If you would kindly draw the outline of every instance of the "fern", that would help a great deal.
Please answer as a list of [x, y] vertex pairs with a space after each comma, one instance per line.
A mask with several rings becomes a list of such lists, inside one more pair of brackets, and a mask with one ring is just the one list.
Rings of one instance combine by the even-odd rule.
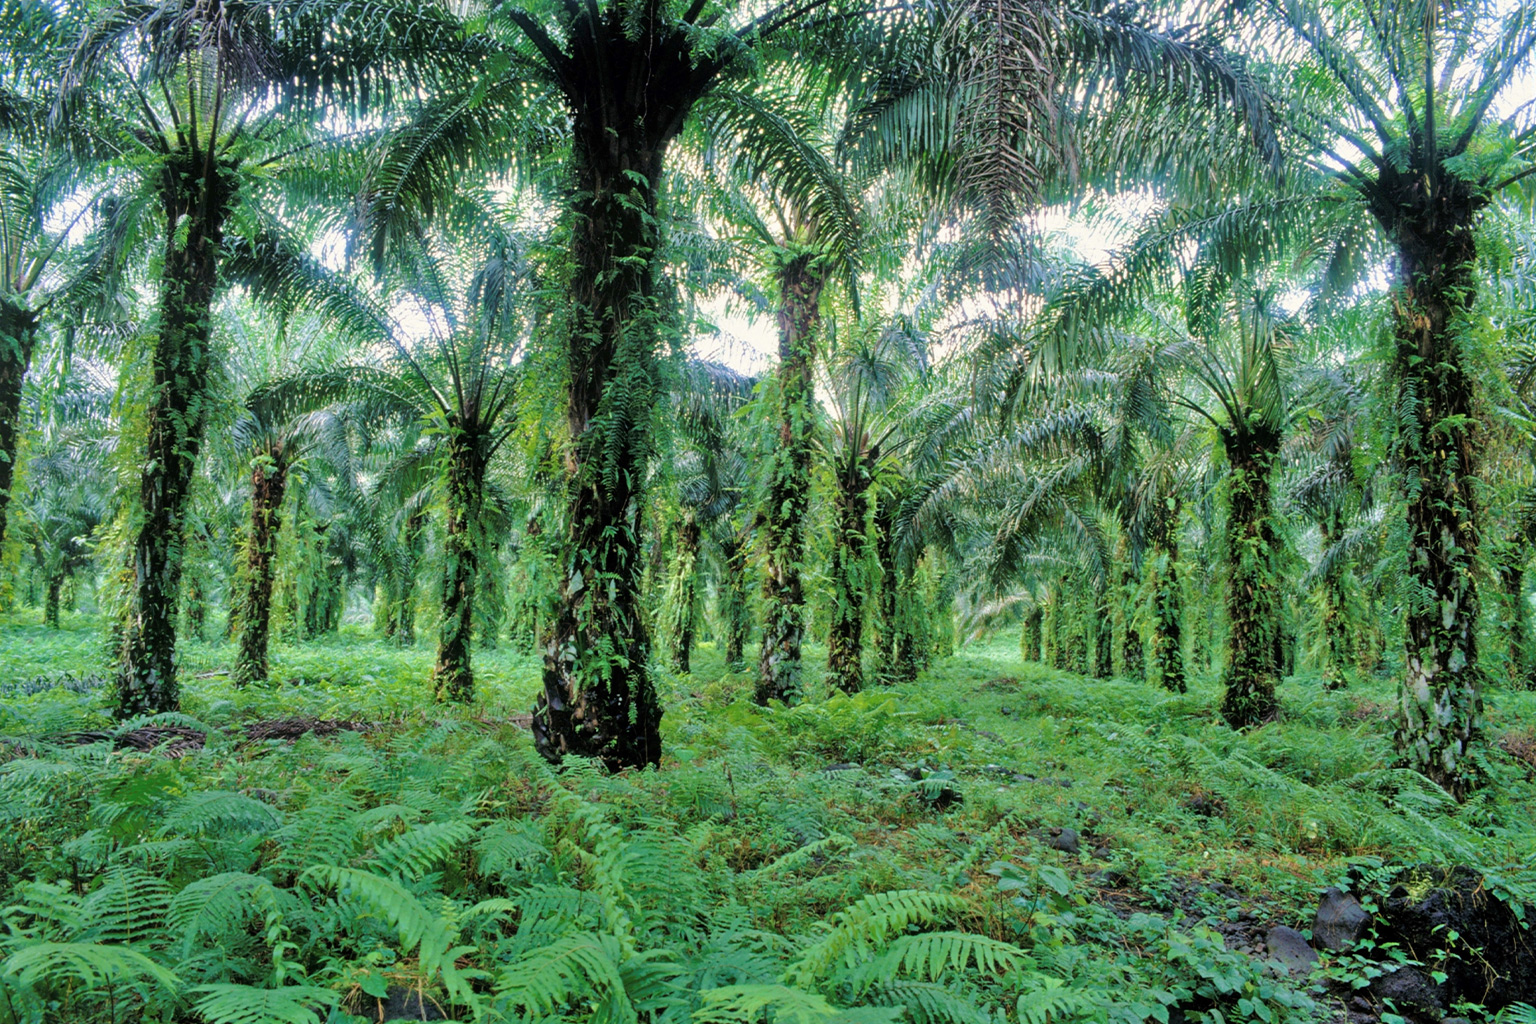
[[554, 1015], [566, 1004], [579, 998], [594, 1001], [597, 1007], [592, 1020], [606, 1024], [635, 1024], [637, 1013], [628, 995], [620, 967], [623, 951], [619, 941], [611, 935], [584, 933], [567, 936], [524, 956], [502, 971], [497, 987], [508, 1004], [536, 1016]]
[[770, 1012], [776, 1024], [821, 1024], [838, 1015], [839, 1010], [831, 1005], [824, 996], [784, 985], [764, 984], [729, 986], [700, 993], [702, 1005], [692, 1015], [693, 1024], [734, 1024], [760, 1021]]
[[196, 1009], [209, 1024], [320, 1024], [321, 1017], [316, 1007], [334, 1008], [339, 1002], [339, 994], [329, 989], [308, 985], [298, 985], [279, 988], [266, 988], [237, 984], [209, 984], [195, 987], [192, 991], [203, 994], [196, 1004]]
[[838, 966], [852, 966], [912, 926], [931, 924], [960, 911], [964, 905], [954, 896], [918, 890], [899, 890], [865, 896], [834, 916], [823, 927], [826, 932], [823, 938], [804, 949], [799, 957], [785, 972], [783, 979], [788, 984], [811, 983], [825, 977]]
[[1515, 1003], [1505, 1008], [1496, 1019], [1502, 1024], [1536, 1024], [1536, 1005], [1524, 1003]]
[[895, 980], [883, 982], [874, 986], [865, 993], [863, 998], [872, 1003], [880, 1005], [903, 1007], [914, 1024], [992, 1024], [992, 1018], [971, 1001], [957, 994], [944, 985], [932, 982]]
[[196, 835], [223, 829], [265, 835], [278, 828], [284, 821], [280, 811], [260, 801], [236, 792], [205, 791], [190, 795], [179, 802], [168, 811], [162, 829], [162, 835]]
[[265, 878], [240, 872], [226, 872], [192, 882], [172, 898], [166, 916], [168, 931], [180, 936], [184, 950], [191, 950], [203, 936], [215, 939], [232, 934], [267, 909], [276, 908], [277, 893], [271, 882]]
[[1037, 975], [1034, 980], [1038, 981], [1042, 987], [1019, 997], [1016, 1007], [1017, 1018], [1021, 1024], [1047, 1024], [1064, 1016], [1092, 1008], [1092, 1000], [1082, 993], [1065, 988], [1063, 982], [1058, 979]]
[[374, 850], [373, 859], [384, 873], [397, 879], [418, 879], [433, 867], [450, 859], [456, 850], [469, 842], [475, 831], [474, 824], [464, 821], [429, 823], [417, 826]]
[[978, 970], [993, 973], [1016, 970], [1028, 961], [1028, 955], [1022, 950], [1008, 943], [981, 935], [955, 931], [938, 931], [900, 937], [892, 942], [887, 952], [859, 968], [857, 976], [868, 979], [891, 978], [904, 974], [935, 982], [946, 970], [963, 971], [973, 963]]
[[80, 914], [85, 927], [78, 938], [125, 945], [144, 940], [161, 933], [172, 896], [171, 888], [165, 881], [135, 866], [123, 866], [109, 870], [102, 884], [82, 901]]
[[780, 874], [786, 874], [799, 870], [819, 857], [827, 857], [852, 850], [856, 847], [856, 842], [836, 832], [821, 839], [806, 844], [763, 865], [755, 870], [752, 875], [759, 878]]
[[172, 971], [156, 963], [140, 952], [115, 945], [45, 942], [28, 946], [13, 953], [4, 962], [0, 974], [14, 975], [22, 985], [31, 988], [57, 988], [73, 982], [89, 992], [121, 984], [157, 986], [173, 996], [181, 986], [180, 980]]

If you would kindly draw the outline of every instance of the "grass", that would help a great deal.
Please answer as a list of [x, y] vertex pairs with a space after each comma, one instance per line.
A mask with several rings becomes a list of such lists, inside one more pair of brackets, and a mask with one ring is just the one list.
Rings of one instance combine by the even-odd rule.
[[[681, 972], [672, 980], [698, 1020], [716, 1012], [758, 1021], [763, 1006], [704, 995], [729, 981], [685, 966], [725, 956], [719, 944], [756, 935], [765, 979], [852, 918], [838, 916], [873, 892], [955, 893], [958, 931], [1031, 951], [1029, 966], [997, 977], [955, 962], [934, 976], [989, 1019], [1037, 1023], [1057, 1018], [1167, 1020], [1170, 1007], [1223, 1020], [1303, 1019], [1333, 1013], [1327, 997], [1222, 947], [1251, 945], [1267, 925], [1307, 927], [1320, 888], [1339, 880], [1352, 864], [1473, 863], [1513, 894], [1536, 893], [1536, 774], [1527, 757], [1536, 693], [1490, 693], [1491, 743], [1482, 755], [1492, 785], [1457, 807], [1391, 760], [1390, 683], [1326, 693], [1312, 679], [1289, 679], [1281, 690], [1282, 720], [1241, 736], [1220, 723], [1215, 683], [1197, 680], [1185, 696], [1126, 681], [1101, 682], [1020, 662], [1013, 636], [972, 643], [910, 686], [819, 698], [793, 709], [750, 705], [751, 676], [727, 671], [709, 644], [696, 653], [694, 674], [663, 677], [665, 761], [658, 772], [550, 775], [534, 761], [527, 733], [508, 723], [527, 710], [540, 683], [537, 658], [503, 649], [476, 655], [477, 703], [468, 710], [431, 703], [427, 646], [401, 651], [359, 635], [273, 649], [271, 686], [237, 691], [225, 675], [233, 650], [222, 644], [188, 644], [183, 660], [185, 714], [213, 731], [206, 749], [173, 761], [105, 745], [58, 748], [35, 740], [83, 729], [106, 729], [105, 692], [88, 681], [108, 671], [98, 631], [80, 619], [62, 631], [15, 623], [0, 629], [0, 734], [12, 760], [0, 767], [6, 823], [22, 840], [0, 856], [13, 959], [41, 939], [93, 936], [88, 920], [74, 931], [43, 913], [37, 885], [54, 886], [50, 899], [95, 899], [126, 864], [140, 865], [171, 890], [237, 870], [299, 891], [330, 854], [307, 844], [300, 823], [348, 793], [345, 863], [382, 873], [395, 845], [425, 829], [446, 845], [397, 874], [410, 897], [465, 908], [478, 899], [508, 897], [504, 928], [465, 935], [461, 960], [495, 977], [534, 954], [517, 945], [536, 932], [528, 894], [560, 885], [610, 901], [565, 923], [628, 936], [633, 952], [653, 945]], [[302, 963], [314, 1012], [355, 1020], [361, 992], [413, 983], [467, 1009], [514, 1019], [522, 988], [481, 981], [456, 997], [452, 967], [431, 968], [422, 936], [328, 917], [288, 954]], [[192, 983], [271, 986], [273, 948], [218, 947], [236, 968], [180, 968], [179, 1006], [196, 998]], [[367, 735], [241, 742], [240, 724], [281, 716], [354, 719], [377, 724]], [[175, 825], [211, 794], [241, 794], [270, 808], [271, 823]], [[845, 973], [804, 974], [794, 983], [820, 992], [833, 1006], [872, 1005], [878, 993]], [[183, 938], [169, 919], [129, 946], [176, 968]], [[526, 864], [490, 842], [499, 830], [540, 829]], [[107, 1016], [76, 985], [74, 1019], [133, 1019]], [[562, 1019], [599, 1019], [581, 1000], [543, 1007]], [[87, 680], [87, 686], [36, 690], [42, 675]], [[167, 997], [145, 981], [137, 999], [146, 1014]], [[1073, 995], [1036, 1021], [1026, 1003]], [[867, 938], [871, 956], [903, 939]], [[649, 856], [669, 866], [650, 878], [641, 867]]]

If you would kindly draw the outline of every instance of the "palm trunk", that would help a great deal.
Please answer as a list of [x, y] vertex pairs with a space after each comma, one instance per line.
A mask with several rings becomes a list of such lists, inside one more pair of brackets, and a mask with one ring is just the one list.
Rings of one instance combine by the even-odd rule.
[[658, 0], [644, 0], [606, 18], [595, 4], [576, 9], [567, 37], [571, 55], [561, 61], [565, 98], [572, 114], [571, 266], [567, 320], [567, 416], [571, 438], [567, 454], [567, 533], [558, 610], [545, 656], [542, 692], [534, 712], [535, 747], [551, 761], [570, 754], [601, 759], [610, 769], [658, 763], [662, 712], [649, 670], [650, 644], [641, 596], [643, 483], [650, 449], [649, 423], [658, 387], [655, 347], [665, 312], [656, 296], [655, 279], [660, 232], [656, 209], [666, 147], [720, 67], [711, 57], [694, 54], [692, 28], [669, 21]]
[[898, 635], [901, 630], [900, 582], [894, 533], [895, 525], [895, 496], [889, 493], [882, 493], [877, 499], [873, 530], [876, 556], [881, 573], [878, 606], [880, 628], [878, 681], [887, 686], [899, 681], [902, 675], [898, 662], [899, 639]]
[[187, 628], [192, 638], [201, 641], [205, 636], [207, 611], [207, 595], [201, 574], [194, 572], [189, 582], [187, 608]]
[[1021, 630], [1021, 657], [1024, 661], [1039, 663], [1043, 661], [1043, 624], [1044, 612], [1038, 603], [1031, 607], [1024, 620]]
[[725, 626], [725, 660], [728, 667], [734, 671], [744, 666], [744, 652], [750, 629], [750, 613], [748, 602], [746, 573], [748, 545], [742, 536], [734, 532], [720, 541], [722, 573], [719, 592], [720, 604], [720, 616]]
[[700, 528], [694, 514], [687, 511], [678, 527], [671, 576], [666, 597], [667, 635], [671, 664], [675, 673], [684, 674], [691, 672], [691, 653], [696, 628], [695, 615], [697, 600], [697, 568], [700, 540]]
[[1517, 538], [1512, 540], [1504, 558], [1499, 562], [1498, 570], [1504, 593], [1505, 612], [1501, 617], [1508, 659], [1507, 684], [1512, 689], [1526, 689], [1529, 685], [1531, 669], [1530, 660], [1530, 634], [1531, 616], [1525, 593], [1525, 572], [1526, 544]]
[[472, 645], [474, 633], [474, 605], [479, 572], [479, 523], [484, 494], [485, 461], [482, 440], [454, 425], [448, 441], [447, 491], [447, 516], [445, 525], [442, 609], [433, 682], [437, 701], [469, 702], [473, 698]]
[[1233, 728], [1246, 728], [1273, 720], [1279, 710], [1276, 697], [1281, 609], [1277, 561], [1279, 542], [1274, 525], [1271, 479], [1281, 443], [1279, 432], [1260, 426], [1242, 434], [1225, 427], [1220, 434], [1231, 468], [1231, 492], [1227, 530], [1228, 614], [1227, 662], [1222, 714]]
[[1466, 363], [1463, 333], [1476, 296], [1474, 220], [1485, 200], [1453, 172], [1441, 170], [1432, 194], [1427, 191], [1428, 174], [1384, 172], [1372, 212], [1397, 244], [1400, 280], [1393, 297], [1398, 455], [1406, 474], [1408, 542], [1407, 571], [1406, 673], [1400, 695], [1400, 720], [1394, 737], [1408, 764], [1462, 799], [1477, 782], [1465, 755], [1481, 730], [1482, 699], [1479, 686], [1476, 639], [1480, 603], [1476, 585], [1480, 536], [1475, 498], [1477, 438], [1476, 379]]
[[8, 301], [0, 301], [0, 548], [4, 544], [7, 522], [7, 511], [19, 445], [19, 424], [23, 385], [34, 347], [37, 325], [36, 314]]
[[268, 650], [277, 541], [281, 526], [281, 510], [286, 488], [286, 460], [280, 445], [253, 459], [252, 477], [251, 519], [247, 544], [246, 569], [246, 591], [241, 608], [241, 635], [233, 682], [238, 686], [268, 679]]
[[852, 468], [852, 479], [843, 479], [835, 500], [836, 529], [831, 569], [833, 597], [828, 647], [828, 683], [846, 693], [857, 693], [863, 688], [862, 643], [866, 590], [865, 571], [869, 476], [867, 466], [861, 457]]
[[1146, 561], [1151, 604], [1151, 631], [1150, 644], [1151, 672], [1160, 685], [1171, 692], [1184, 693], [1187, 689], [1182, 636], [1183, 607], [1181, 583], [1178, 574], [1177, 510], [1158, 524], [1159, 536]]
[[146, 414], [147, 438], [140, 492], [142, 520], [134, 545], [134, 581], [117, 680], [116, 713], [121, 718], [179, 710], [179, 691], [175, 673], [176, 621], [182, 568], [184, 511], [190, 495], [210, 403], [209, 384], [214, 361], [211, 346], [211, 309], [217, 286], [217, 271], [224, 221], [236, 196], [231, 170], [194, 147], [166, 165], [161, 190], [167, 234], [156, 340], [151, 359], [153, 389]]
[[779, 440], [770, 456], [768, 492], [764, 522], [767, 551], [764, 597], [765, 618], [755, 698], [760, 705], [774, 699], [791, 702], [800, 696], [805, 596], [802, 576], [805, 557], [804, 525], [809, 513], [811, 457], [815, 416], [814, 378], [815, 338], [820, 316], [820, 299], [827, 278], [820, 262], [812, 253], [799, 253], [780, 269], [778, 404]]
[[65, 581], [66, 573], [60, 568], [49, 572], [47, 579], [47, 583], [44, 612], [44, 625], [49, 628], [60, 629], [60, 609], [62, 589]]
[[388, 589], [391, 597], [387, 635], [392, 636], [396, 645], [403, 648], [414, 647], [416, 642], [416, 579], [423, 533], [426, 523], [425, 511], [416, 511], [408, 514], [400, 540], [400, 561], [393, 569], [394, 576]]
[[[1350, 622], [1349, 609], [1348, 570], [1342, 559], [1336, 559], [1321, 581], [1321, 625], [1324, 663], [1322, 667], [1324, 688], [1337, 691], [1346, 687], [1351, 669], [1356, 660], [1354, 632], [1357, 627]], [[1325, 523], [1322, 533], [1324, 551], [1336, 544], [1339, 524]]]

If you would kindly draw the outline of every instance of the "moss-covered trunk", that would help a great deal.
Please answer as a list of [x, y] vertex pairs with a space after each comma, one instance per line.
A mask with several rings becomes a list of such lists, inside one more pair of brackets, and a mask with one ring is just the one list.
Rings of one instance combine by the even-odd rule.
[[1500, 617], [1508, 664], [1505, 681], [1511, 689], [1528, 689], [1531, 684], [1531, 660], [1530, 647], [1531, 619], [1530, 608], [1525, 591], [1527, 547], [1523, 541], [1516, 539], [1509, 543], [1498, 565], [1504, 608]]
[[1272, 493], [1272, 478], [1282, 439], [1278, 431], [1258, 424], [1242, 431], [1228, 427], [1221, 430], [1222, 443], [1230, 466], [1226, 546], [1228, 638], [1222, 715], [1233, 728], [1251, 727], [1274, 719], [1278, 709], [1275, 691], [1279, 669], [1278, 659], [1282, 609], [1278, 563], [1279, 547]]
[[612, 770], [658, 762], [661, 710], [649, 668], [650, 644], [641, 597], [643, 566], [641, 511], [658, 377], [656, 348], [664, 315], [655, 287], [660, 229], [657, 205], [666, 147], [719, 69], [714, 57], [694, 53], [694, 28], [673, 20], [660, 0], [641, 0], [633, 5], [575, 7], [566, 34], [568, 51], [554, 56], [571, 118], [572, 140], [568, 227], [572, 243], [566, 320], [567, 416], [571, 438], [566, 454], [567, 529], [559, 607], [545, 655], [543, 686], [532, 723], [536, 746], [551, 761], [572, 754], [600, 759]]
[[232, 171], [210, 154], [193, 146], [166, 163], [159, 191], [166, 234], [155, 339], [150, 361], [153, 380], [145, 421], [147, 433], [139, 496], [141, 517], [134, 545], [133, 584], [116, 683], [116, 714], [121, 718], [179, 710], [179, 691], [175, 673], [176, 625], [183, 556], [184, 514], [190, 497], [206, 422], [211, 408], [210, 384], [214, 361], [211, 343], [211, 318], [224, 224], [236, 196]]
[[747, 569], [748, 545], [744, 536], [734, 530], [719, 539], [721, 574], [718, 593], [719, 603], [718, 612], [724, 628], [724, 655], [727, 666], [735, 672], [745, 666], [744, 651], [749, 638], [751, 619], [748, 598]]
[[1036, 603], [1031, 606], [1022, 623], [1020, 653], [1023, 660], [1031, 662], [1043, 662], [1043, 625], [1044, 613], [1040, 604]]
[[6, 537], [7, 512], [19, 446], [20, 414], [23, 387], [35, 344], [38, 321], [35, 313], [7, 300], [0, 299], [0, 548]]
[[863, 457], [854, 458], [840, 475], [839, 488], [834, 501], [835, 532], [830, 574], [833, 593], [828, 644], [828, 683], [846, 693], [858, 693], [863, 687], [863, 635], [867, 587], [867, 524], [870, 478], [868, 467]]
[[1182, 584], [1178, 574], [1177, 505], [1165, 515], [1159, 517], [1151, 550], [1144, 559], [1147, 598], [1150, 603], [1149, 665], [1151, 678], [1165, 689], [1179, 694], [1187, 691], [1187, 682], [1183, 651], [1183, 611]]
[[251, 518], [247, 538], [244, 581], [245, 591], [240, 609], [241, 634], [232, 680], [237, 686], [266, 679], [268, 675], [268, 649], [275, 561], [287, 475], [286, 455], [280, 445], [258, 455], [252, 462]]
[[688, 510], [678, 525], [666, 601], [667, 635], [671, 666], [679, 675], [691, 672], [691, 653], [695, 637], [698, 596], [697, 577], [701, 532], [696, 515]]
[[446, 516], [443, 546], [444, 568], [441, 596], [442, 606], [433, 679], [434, 691], [437, 701], [470, 702], [474, 694], [472, 655], [475, 598], [479, 575], [480, 527], [486, 465], [484, 437], [465, 430], [457, 423], [450, 423], [446, 465]]
[[1407, 762], [1460, 798], [1465, 796], [1476, 781], [1465, 755], [1481, 729], [1482, 705], [1477, 655], [1479, 523], [1475, 498], [1478, 435], [1475, 371], [1469, 364], [1470, 313], [1476, 298], [1474, 221], [1486, 199], [1450, 171], [1397, 173], [1384, 168], [1372, 211], [1397, 246], [1399, 281], [1392, 294], [1398, 457], [1405, 473], [1408, 536], [1407, 559], [1406, 671], [1400, 694], [1400, 719], [1394, 737]]
[[56, 568], [48, 571], [44, 610], [44, 625], [49, 628], [56, 629], [60, 628], [60, 618], [61, 596], [66, 576], [64, 568]]
[[819, 322], [820, 301], [826, 278], [821, 261], [812, 252], [798, 253], [781, 267], [779, 274], [780, 295], [778, 312], [779, 354], [777, 385], [779, 433], [768, 465], [768, 493], [763, 522], [766, 545], [763, 636], [755, 697], [760, 705], [772, 699], [792, 701], [799, 697], [805, 624], [803, 571], [806, 550], [804, 532], [810, 502], [812, 445], [815, 417], [814, 377], [815, 338]]

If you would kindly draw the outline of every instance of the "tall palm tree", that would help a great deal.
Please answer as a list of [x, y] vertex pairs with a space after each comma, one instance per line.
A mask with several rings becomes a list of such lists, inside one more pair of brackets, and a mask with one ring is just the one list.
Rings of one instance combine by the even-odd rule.
[[[348, 403], [361, 415], [376, 415], [429, 427], [428, 449], [438, 470], [444, 509], [442, 608], [433, 681], [438, 700], [469, 701], [473, 698], [472, 646], [489, 476], [493, 461], [517, 427], [518, 396], [523, 374], [521, 360], [538, 314], [535, 268], [528, 256], [528, 243], [493, 196], [466, 192], [454, 206], [454, 230], [422, 231], [387, 254], [395, 271], [376, 301], [354, 295], [359, 323], [367, 325], [392, 357], [380, 365], [351, 365], [298, 374], [258, 393], [257, 402], [313, 409]], [[408, 518], [403, 544], [409, 547], [421, 524]]]
[[283, 0], [240, 5], [175, 0], [163, 6], [120, 3], [62, 9], [49, 36], [58, 86], [51, 122], [64, 136], [94, 138], [139, 185], [127, 209], [154, 228], [162, 246], [140, 492], [140, 515], [134, 543], [134, 581], [116, 688], [117, 712], [124, 717], [178, 707], [175, 657], [185, 509], [214, 398], [211, 385], [217, 361], [211, 314], [228, 245], [237, 235], [251, 243], [266, 235], [276, 218], [264, 219], [261, 199], [273, 200], [284, 170], [303, 164], [311, 138], [308, 129], [336, 107], [389, 96], [388, 80], [413, 64], [443, 59], [446, 21], [429, 11], [381, 4], [360, 8]]
[[1479, 412], [1478, 370], [1468, 340], [1479, 289], [1477, 230], [1481, 216], [1500, 196], [1536, 175], [1536, 132], [1519, 104], [1506, 103], [1536, 50], [1536, 9], [1484, 0], [1445, 4], [1430, 0], [1268, 0], [1253, 11], [1267, 15], [1278, 32], [1253, 35], [1255, 42], [1281, 39], [1279, 52], [1263, 54], [1287, 69], [1286, 79], [1273, 84], [1291, 128], [1304, 143], [1306, 164], [1326, 183], [1290, 201], [1287, 216], [1268, 216], [1270, 237], [1286, 223], [1325, 221], [1353, 232], [1361, 218], [1373, 224], [1395, 263], [1390, 319], [1395, 340], [1390, 367], [1395, 392], [1396, 458], [1403, 468], [1406, 505], [1406, 654], [1395, 740], [1407, 763], [1461, 798], [1477, 783], [1466, 754], [1480, 731], [1481, 701], [1476, 637], [1479, 606], [1476, 572], [1482, 521], [1477, 503]]

